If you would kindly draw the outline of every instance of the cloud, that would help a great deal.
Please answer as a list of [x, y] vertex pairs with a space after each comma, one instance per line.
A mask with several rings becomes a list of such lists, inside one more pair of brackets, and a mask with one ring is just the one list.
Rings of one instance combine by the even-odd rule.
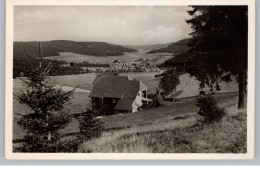
[[81, 41], [103, 41], [118, 44], [147, 44], [166, 43], [178, 40], [187, 37], [190, 31], [190, 27], [186, 24], [185, 19], [189, 18], [187, 11], [188, 7], [177, 7], [171, 6], [167, 7], [163, 6], [16, 6], [14, 10], [14, 37], [16, 41], [49, 40], [63, 39]]

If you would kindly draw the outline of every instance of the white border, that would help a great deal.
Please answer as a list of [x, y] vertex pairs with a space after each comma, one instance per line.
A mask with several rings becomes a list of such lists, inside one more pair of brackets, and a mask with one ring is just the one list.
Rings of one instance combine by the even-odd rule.
[[[211, 160], [216, 159], [221, 160], [254, 159], [254, 136], [255, 96], [255, 0], [195, 0], [165, 0], [161, 1], [157, 0], [132, 0], [130, 1], [124, 0], [61, 0], [63, 1], [56, 0], [8, 0], [6, 3], [6, 69], [5, 111], [5, 159], [26, 160], [40, 160], [38, 159], [47, 160], [58, 160], [62, 159], [73, 160], [137, 160], [177, 160], [190, 159], [194, 160], [199, 159], [209, 159]], [[248, 115], [247, 126], [247, 154], [173, 154], [175, 153], [167, 154], [150, 154], [142, 153], [138, 154], [118, 153], [64, 153], [60, 154], [56, 153], [12, 153], [12, 139], [13, 133], [12, 129], [13, 119], [13, 80], [12, 76], [13, 56], [13, 9], [14, 5], [154, 5], [167, 6], [172, 5], [176, 6], [191, 5], [248, 5], [249, 9], [248, 14], [249, 25], [248, 52], [248, 92], [247, 111]]]

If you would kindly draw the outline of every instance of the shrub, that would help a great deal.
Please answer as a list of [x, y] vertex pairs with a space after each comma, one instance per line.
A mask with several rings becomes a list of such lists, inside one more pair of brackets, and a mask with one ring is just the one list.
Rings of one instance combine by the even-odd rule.
[[82, 114], [81, 113], [81, 117], [79, 121], [80, 123], [80, 132], [85, 138], [87, 140], [95, 138], [100, 137], [104, 128], [103, 126], [103, 122], [99, 119], [96, 116], [96, 115], [95, 111], [91, 110], [88, 110]]
[[197, 101], [196, 105], [199, 109], [198, 114], [202, 116], [203, 116], [203, 118], [202, 122], [206, 123], [210, 123], [221, 119], [225, 114], [225, 112], [224, 108], [222, 108], [218, 107], [216, 102], [212, 94], [201, 94], [197, 97]]

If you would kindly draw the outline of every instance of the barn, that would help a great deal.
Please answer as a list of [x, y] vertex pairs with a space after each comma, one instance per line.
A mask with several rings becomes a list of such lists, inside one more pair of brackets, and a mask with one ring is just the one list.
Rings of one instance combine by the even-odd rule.
[[103, 75], [97, 80], [92, 89], [90, 93], [89, 97], [92, 97], [92, 103], [94, 99], [98, 99], [101, 104], [102, 109], [105, 115], [109, 115], [113, 114], [131, 112], [137, 112], [140, 107], [142, 107], [145, 101], [150, 101], [147, 98], [147, 86], [140, 81], [134, 79], [128, 76], [107, 75]]

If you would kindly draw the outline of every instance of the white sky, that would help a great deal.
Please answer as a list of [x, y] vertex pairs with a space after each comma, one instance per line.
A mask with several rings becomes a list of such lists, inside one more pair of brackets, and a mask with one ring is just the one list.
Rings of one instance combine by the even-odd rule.
[[172, 42], [189, 37], [189, 33], [191, 32], [190, 26], [184, 20], [190, 18], [187, 11], [190, 7], [178, 6], [107, 6], [15, 6], [14, 13], [14, 41], [38, 41], [61, 40], [88, 41], [101, 41], [116, 44], [129, 45], [158, 44]]

